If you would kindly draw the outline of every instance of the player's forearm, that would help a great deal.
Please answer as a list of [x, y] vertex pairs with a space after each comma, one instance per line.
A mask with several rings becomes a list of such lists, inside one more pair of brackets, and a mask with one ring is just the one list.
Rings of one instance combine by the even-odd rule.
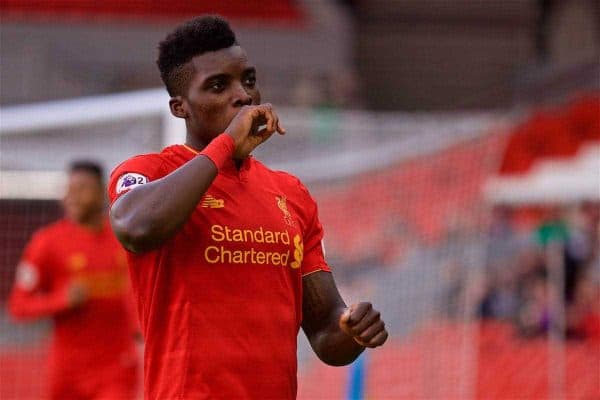
[[217, 175], [217, 168], [211, 160], [204, 156], [198, 156], [193, 159], [167, 176], [155, 181], [139, 187], [124, 195], [115, 202], [111, 209], [111, 221], [114, 232], [125, 247], [132, 251], [137, 252], [148, 250], [158, 246], [175, 235], [188, 219], [202, 197]]
[[348, 364], [355, 360], [365, 347], [376, 347], [381, 345], [386, 341], [388, 334], [378, 311], [374, 309], [370, 302], [360, 302], [347, 307], [337, 289], [331, 273], [321, 271], [306, 275], [303, 279], [303, 319], [302, 326], [315, 352], [321, 360], [328, 364], [336, 366]]
[[339, 324], [339, 320], [347, 308], [337, 289], [331, 273], [319, 271], [308, 275], [303, 278], [303, 321], [302, 326], [313, 349], [319, 358], [324, 362], [330, 365], [339, 366], [351, 363], [364, 349], [349, 335], [342, 330]]
[[337, 366], [343, 366], [351, 363], [363, 352], [365, 348], [356, 342], [352, 337], [348, 335], [340, 329], [338, 324], [339, 314], [330, 322], [327, 329], [314, 334], [311, 340], [311, 346], [319, 358], [328, 365]]

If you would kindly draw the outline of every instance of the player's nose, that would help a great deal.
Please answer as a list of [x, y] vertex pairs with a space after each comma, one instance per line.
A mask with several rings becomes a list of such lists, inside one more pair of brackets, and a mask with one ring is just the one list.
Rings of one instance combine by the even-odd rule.
[[251, 105], [252, 103], [252, 98], [250, 95], [241, 84], [235, 86], [233, 96], [233, 103], [235, 107], [241, 107], [245, 105]]

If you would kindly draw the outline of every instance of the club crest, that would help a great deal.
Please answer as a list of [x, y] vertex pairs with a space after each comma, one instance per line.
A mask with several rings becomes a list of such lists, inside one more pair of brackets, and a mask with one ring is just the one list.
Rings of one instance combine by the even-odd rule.
[[276, 196], [276, 200], [278, 208], [282, 211], [285, 223], [290, 226], [294, 226], [294, 221], [291, 214], [287, 208], [286, 197], [282, 195], [283, 196]]

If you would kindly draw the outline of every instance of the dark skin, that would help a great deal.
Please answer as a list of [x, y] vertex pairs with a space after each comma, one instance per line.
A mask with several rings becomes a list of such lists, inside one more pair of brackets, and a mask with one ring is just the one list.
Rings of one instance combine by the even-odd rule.
[[[194, 57], [184, 68], [189, 70], [191, 77], [183, 93], [170, 99], [171, 114], [186, 121], [186, 144], [200, 152], [210, 141], [223, 132], [233, 138], [235, 144], [234, 159], [239, 163], [274, 133], [285, 134], [276, 112], [270, 104], [260, 104], [260, 92], [256, 84], [255, 71], [242, 48], [238, 45]], [[113, 205], [111, 211], [111, 222], [116, 235], [126, 248], [134, 252], [142, 252], [157, 248], [173, 236], [186, 222], [217, 175], [217, 167], [206, 157], [198, 156], [165, 177], [138, 187], [120, 197]], [[366, 301], [347, 307], [337, 289], [332, 274], [319, 271], [303, 277], [303, 319], [302, 326], [315, 352], [321, 360], [330, 365], [345, 365], [353, 361], [367, 347], [378, 347], [387, 340], [388, 334], [378, 312]]]

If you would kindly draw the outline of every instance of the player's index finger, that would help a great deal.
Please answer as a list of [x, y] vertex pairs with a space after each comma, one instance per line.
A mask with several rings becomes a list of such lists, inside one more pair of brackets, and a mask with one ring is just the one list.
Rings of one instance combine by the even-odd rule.
[[267, 112], [265, 113], [267, 129], [271, 132], [274, 132], [275, 130], [275, 125], [274, 127], [275, 121], [275, 117], [273, 112], [271, 109], [267, 109]]
[[256, 106], [256, 113], [254, 118], [265, 118], [265, 123], [270, 123], [273, 125], [269, 128], [275, 131], [277, 131], [282, 134], [286, 134], [286, 129], [282, 125], [279, 120], [279, 116], [278, 115], [270, 103], [265, 103], [260, 105]]
[[272, 107], [270, 103], [262, 103], [264, 104], [256, 105], [255, 108], [261, 115], [263, 115], [272, 111]]
[[257, 105], [253, 110], [252, 116], [254, 120], [258, 119], [263, 121], [266, 123], [268, 119], [272, 119], [272, 111], [270, 108], [263, 105]]

